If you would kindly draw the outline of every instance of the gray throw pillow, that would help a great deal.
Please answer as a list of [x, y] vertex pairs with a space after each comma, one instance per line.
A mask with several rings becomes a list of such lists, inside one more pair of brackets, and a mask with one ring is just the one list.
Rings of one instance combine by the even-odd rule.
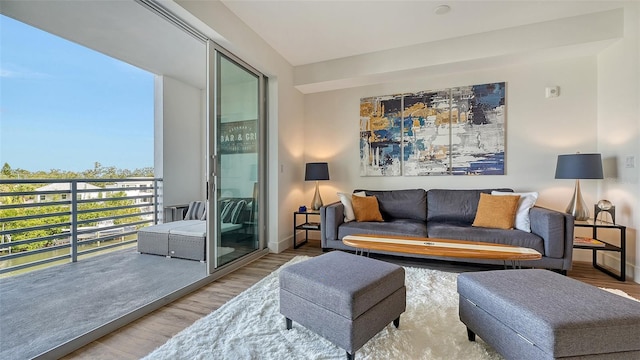
[[205, 203], [201, 201], [192, 201], [189, 205], [188, 209], [185, 215], [184, 220], [201, 220], [205, 212]]

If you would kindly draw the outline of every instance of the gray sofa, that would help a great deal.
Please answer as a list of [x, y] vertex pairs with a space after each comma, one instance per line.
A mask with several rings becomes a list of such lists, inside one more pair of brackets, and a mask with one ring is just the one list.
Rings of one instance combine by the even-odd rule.
[[[344, 205], [338, 201], [321, 208], [321, 242], [323, 250], [334, 249], [355, 250], [341, 242], [344, 236], [358, 234], [373, 234], [439, 238], [486, 242], [513, 245], [535, 249], [542, 254], [541, 260], [526, 261], [525, 266], [539, 267], [559, 270], [563, 273], [571, 269], [573, 242], [573, 217], [564, 213], [536, 206], [530, 209], [531, 233], [518, 230], [506, 230], [476, 227], [472, 227], [481, 193], [491, 193], [491, 191], [514, 191], [510, 189], [485, 189], [463, 190], [433, 189], [427, 191], [422, 189], [380, 191], [356, 190], [354, 192], [364, 191], [368, 196], [376, 195], [384, 222], [344, 222]], [[503, 265], [502, 261], [475, 259], [445, 259], [449, 260]], [[425, 257], [420, 255], [401, 254], [404, 256]]]

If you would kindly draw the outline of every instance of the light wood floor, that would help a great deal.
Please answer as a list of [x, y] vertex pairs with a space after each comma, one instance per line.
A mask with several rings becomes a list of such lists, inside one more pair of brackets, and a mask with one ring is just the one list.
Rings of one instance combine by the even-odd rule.
[[[297, 255], [316, 256], [322, 254], [318, 240], [309, 243], [295, 250], [290, 249], [280, 254], [270, 254], [166, 306], [68, 355], [63, 359], [138, 359], [148, 354], [180, 331], [219, 307], [266, 276]], [[640, 284], [628, 281], [620, 282], [591, 267], [591, 263], [574, 263], [574, 269], [569, 272], [570, 277], [601, 287], [620, 289], [640, 300]], [[464, 268], [455, 264], [440, 262], [428, 262], [426, 266], [444, 270], [459, 271]], [[410, 261], [410, 265], [421, 265], [414, 261]]]

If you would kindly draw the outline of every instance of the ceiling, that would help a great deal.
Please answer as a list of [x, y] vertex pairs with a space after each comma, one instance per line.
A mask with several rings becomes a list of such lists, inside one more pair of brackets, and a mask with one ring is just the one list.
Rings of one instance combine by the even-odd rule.
[[127, 1], [113, 0], [108, 1], [96, 0], [73, 1], [63, 0], [29, 1], [1, 0], [0, 5], [0, 13], [25, 23], [156, 74], [167, 75], [204, 90], [206, 81], [206, 47], [204, 43], [132, 0]]
[[[225, 5], [290, 63], [295, 66], [302, 65], [458, 37], [591, 13], [620, 7], [621, 2], [611, 1], [437, 1], [432, 0], [420, 1], [389, 0], [385, 1], [360, 0], [342, 1], [318, 0], [289, 0], [285, 1], [263, 0], [221, 0]], [[449, 5], [451, 10], [445, 15], [435, 15], [435, 7], [444, 4]]]
[[[291, 65], [298, 66], [421, 44], [428, 44], [441, 40], [458, 38], [469, 35], [617, 8], [621, 7], [621, 2], [607, 1], [408, 1], [392, 0], [382, 1], [362, 0], [340, 1], [316, 0], [289, 0], [285, 1], [263, 0], [221, 0], [225, 5], [287, 60]], [[200, 88], [205, 88], [205, 45], [201, 42], [132, 0], [96, 0], [74, 1], [62, 0], [32, 1], [0, 0], [0, 13], [129, 63], [156, 74], [168, 75]], [[452, 10], [445, 15], [436, 15], [433, 10], [440, 4], [448, 4]], [[169, 0], [161, 0], [162, 5], [180, 6]]]

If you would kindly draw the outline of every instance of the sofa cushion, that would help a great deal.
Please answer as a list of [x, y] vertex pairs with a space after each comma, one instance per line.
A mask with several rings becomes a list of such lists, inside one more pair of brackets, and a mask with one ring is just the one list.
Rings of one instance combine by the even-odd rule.
[[522, 231], [531, 232], [530, 223], [530, 218], [529, 214], [530, 210], [535, 204], [538, 197], [538, 192], [523, 192], [519, 193], [511, 192], [506, 192], [492, 191], [491, 195], [496, 195], [500, 196], [507, 195], [519, 195], [520, 198], [514, 224], [515, 228]]
[[201, 220], [201, 219], [204, 215], [206, 207], [205, 203], [202, 201], [192, 201], [189, 205], [188, 209], [184, 217], [184, 220]]
[[427, 221], [448, 221], [465, 223], [469, 225], [473, 223], [477, 211], [477, 207], [480, 197], [480, 193], [490, 194], [492, 191], [513, 192], [513, 189], [494, 189], [460, 190], [438, 189], [432, 189], [427, 191]]
[[395, 235], [402, 236], [427, 237], [427, 227], [425, 223], [421, 221], [408, 219], [393, 219], [386, 222], [351, 222], [342, 224], [338, 229], [338, 239], [342, 239], [344, 236], [357, 234], [368, 235]]
[[384, 221], [380, 212], [378, 202], [375, 196], [368, 196], [364, 197], [353, 195], [352, 198], [352, 203], [355, 217], [356, 221], [361, 222], [370, 222], [368, 221], [380, 222]]
[[241, 223], [241, 216], [247, 205], [246, 200], [242, 199], [237, 199], [233, 198], [231, 199], [226, 199], [221, 201], [219, 205], [220, 213], [220, 218], [222, 223], [230, 223], [234, 224]]
[[375, 196], [377, 197], [381, 213], [385, 221], [393, 219], [410, 219], [426, 221], [427, 217], [427, 192], [423, 189], [409, 189], [407, 190], [391, 190], [383, 191], [355, 190], [357, 191], [365, 191], [367, 196]]
[[475, 227], [481, 227], [503, 229], [513, 229], [515, 217], [520, 196], [497, 196], [481, 193], [476, 216], [472, 225]]
[[343, 204], [344, 208], [344, 222], [347, 222], [355, 220], [355, 214], [353, 209], [352, 200], [351, 196], [360, 196], [362, 197], [367, 195], [363, 192], [360, 192], [351, 194], [339, 192], [337, 194], [341, 203]]
[[462, 223], [452, 223], [431, 221], [427, 223], [428, 238], [437, 238], [461, 240], [484, 242], [524, 247], [533, 249], [545, 256], [544, 240], [540, 237], [534, 234], [520, 231], [472, 227]]

